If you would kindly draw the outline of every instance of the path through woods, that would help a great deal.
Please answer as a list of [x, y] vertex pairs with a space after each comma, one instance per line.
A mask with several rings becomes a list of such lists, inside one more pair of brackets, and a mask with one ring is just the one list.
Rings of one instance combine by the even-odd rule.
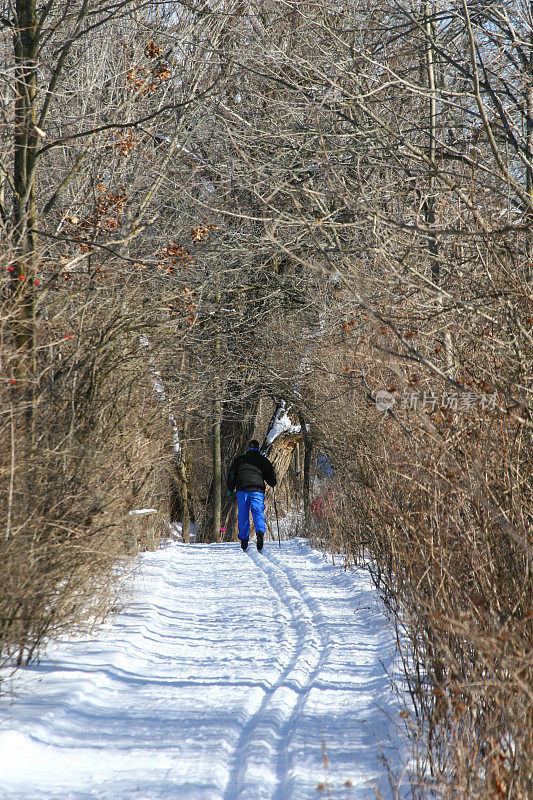
[[366, 572], [347, 572], [308, 547], [302, 539], [282, 543], [267, 542], [260, 556], [253, 541], [245, 554], [237, 544], [192, 545], [174, 544], [156, 552], [143, 554], [131, 604], [114, 622], [87, 638], [55, 643], [40, 664], [21, 670], [12, 681], [14, 697], [3, 696], [0, 702], [0, 799], [5, 800], [95, 800], [177, 800], [309, 800], [321, 797], [350, 800], [375, 798], [375, 786], [391, 799], [383, 753], [395, 764], [400, 750], [395, 725], [399, 712], [386, 672], [392, 665], [395, 638]]

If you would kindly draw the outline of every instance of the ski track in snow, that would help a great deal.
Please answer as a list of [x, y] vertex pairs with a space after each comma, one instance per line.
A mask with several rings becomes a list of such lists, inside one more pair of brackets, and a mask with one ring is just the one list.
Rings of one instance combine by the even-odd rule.
[[394, 637], [366, 572], [344, 572], [297, 538], [281, 545], [267, 541], [260, 555], [253, 541], [245, 554], [237, 544], [201, 545], [174, 544], [157, 552], [143, 554], [131, 604], [112, 624], [102, 627], [94, 636], [55, 642], [39, 664], [22, 669], [4, 683], [0, 704], [0, 800], [311, 800], [322, 796], [334, 800], [372, 800], [378, 787], [384, 798], [392, 798], [382, 755], [395, 767], [402, 749], [395, 730], [399, 710], [386, 672], [392, 668]]

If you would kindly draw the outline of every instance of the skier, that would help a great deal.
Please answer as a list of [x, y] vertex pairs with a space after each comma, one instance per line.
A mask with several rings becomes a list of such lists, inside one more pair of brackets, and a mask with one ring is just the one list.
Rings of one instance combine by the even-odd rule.
[[260, 453], [260, 446], [258, 440], [252, 439], [249, 443], [246, 453], [235, 458], [229, 469], [227, 477], [227, 487], [230, 497], [235, 491], [238, 505], [238, 522], [239, 532], [238, 536], [243, 550], [247, 550], [250, 530], [250, 522], [249, 515], [251, 511], [257, 536], [257, 550], [261, 551], [263, 546], [265, 527], [264, 502], [265, 482], [272, 487], [276, 486], [277, 481], [274, 469], [270, 461]]

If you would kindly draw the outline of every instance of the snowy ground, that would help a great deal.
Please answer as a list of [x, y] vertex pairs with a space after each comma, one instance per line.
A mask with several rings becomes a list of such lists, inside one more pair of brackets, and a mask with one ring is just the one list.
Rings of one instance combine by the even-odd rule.
[[299, 539], [278, 544], [267, 542], [259, 555], [253, 542], [245, 554], [237, 544], [203, 545], [174, 544], [157, 552], [144, 554], [131, 606], [111, 624], [89, 639], [56, 642], [39, 665], [20, 670], [12, 684], [14, 695], [0, 697], [0, 799], [5, 800], [248, 800], [310, 800], [321, 797], [348, 800], [374, 799], [376, 787], [392, 799], [382, 755], [396, 765], [400, 748], [395, 731], [398, 709], [385, 670], [391, 667], [394, 650], [393, 635], [365, 572], [347, 573], [330, 563]]

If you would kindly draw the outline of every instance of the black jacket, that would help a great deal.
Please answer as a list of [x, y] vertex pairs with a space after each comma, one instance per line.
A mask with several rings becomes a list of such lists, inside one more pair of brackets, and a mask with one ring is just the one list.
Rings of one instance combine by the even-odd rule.
[[264, 456], [260, 452], [252, 450], [234, 459], [229, 469], [227, 477], [227, 487], [229, 491], [256, 491], [265, 492], [265, 481], [272, 487], [276, 486], [277, 481], [274, 469], [270, 461]]

